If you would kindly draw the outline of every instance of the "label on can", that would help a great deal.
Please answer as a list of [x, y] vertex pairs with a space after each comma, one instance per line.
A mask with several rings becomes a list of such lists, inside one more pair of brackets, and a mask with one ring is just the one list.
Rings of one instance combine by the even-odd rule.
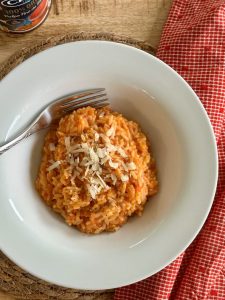
[[51, 0], [0, 0], [0, 28], [6, 31], [17, 32], [23, 32], [28, 31], [39, 25], [45, 18], [48, 12], [50, 5]]

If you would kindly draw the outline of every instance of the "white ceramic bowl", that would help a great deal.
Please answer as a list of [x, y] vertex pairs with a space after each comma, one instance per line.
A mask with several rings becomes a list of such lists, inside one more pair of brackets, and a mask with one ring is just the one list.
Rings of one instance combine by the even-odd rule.
[[212, 129], [206, 113], [199, 100], [187, 83], [173, 70], [155, 57], [131, 47], [110, 42], [93, 41], [71, 43], [55, 47], [34, 56], [13, 70], [0, 84], [0, 142], [7, 140], [32, 119], [35, 114], [49, 102], [63, 95], [79, 90], [97, 87], [105, 87], [114, 109], [124, 114], [127, 118], [137, 121], [149, 137], [157, 164], [160, 186], [160, 192], [148, 202], [142, 217], [134, 217], [117, 232], [91, 236], [83, 234], [67, 225], [41, 201], [34, 187], [34, 182], [37, 172], [44, 132], [34, 135], [0, 157], [0, 246], [3, 252], [17, 264], [29, 272], [43, 279], [63, 286], [84, 289], [102, 289], [113, 288], [129, 284], [147, 277], [159, 271], [171, 262], [189, 245], [201, 228], [209, 212], [214, 196], [217, 179], [217, 154], [215, 141]]

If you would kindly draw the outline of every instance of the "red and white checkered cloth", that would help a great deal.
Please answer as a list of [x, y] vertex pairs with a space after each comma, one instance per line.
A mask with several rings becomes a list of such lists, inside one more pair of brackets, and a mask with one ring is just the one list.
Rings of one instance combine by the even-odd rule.
[[161, 40], [157, 56], [177, 71], [192, 87], [200, 98], [209, 115], [217, 138], [219, 157], [219, 180], [217, 192], [211, 212], [202, 230], [194, 241], [183, 254], [167, 267], [152, 277], [132, 285], [118, 289], [115, 294], [115, 300], [161, 300], [165, 299], [176, 300], [225, 300], [225, 0], [174, 0]]

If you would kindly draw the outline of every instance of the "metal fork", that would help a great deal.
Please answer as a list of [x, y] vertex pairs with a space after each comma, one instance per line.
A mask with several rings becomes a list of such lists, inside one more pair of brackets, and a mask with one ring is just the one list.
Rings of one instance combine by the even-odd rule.
[[109, 102], [107, 98], [107, 95], [104, 88], [99, 88], [97, 89], [92, 89], [79, 92], [66, 96], [55, 101], [46, 106], [33, 121], [30, 125], [17, 136], [12, 140], [0, 146], [0, 155], [2, 154], [20, 142], [34, 133], [46, 128], [57, 122], [60, 118], [72, 111], [82, 107], [91, 106], [97, 108], [109, 105]]

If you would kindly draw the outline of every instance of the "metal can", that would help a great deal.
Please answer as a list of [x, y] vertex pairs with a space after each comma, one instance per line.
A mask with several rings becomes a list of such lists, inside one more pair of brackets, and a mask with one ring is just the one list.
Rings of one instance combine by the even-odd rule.
[[20, 33], [27, 32], [35, 28], [41, 24], [46, 18], [48, 14], [51, 4], [51, 0], [0, 0], [0, 27], [3, 31], [10, 32]]

